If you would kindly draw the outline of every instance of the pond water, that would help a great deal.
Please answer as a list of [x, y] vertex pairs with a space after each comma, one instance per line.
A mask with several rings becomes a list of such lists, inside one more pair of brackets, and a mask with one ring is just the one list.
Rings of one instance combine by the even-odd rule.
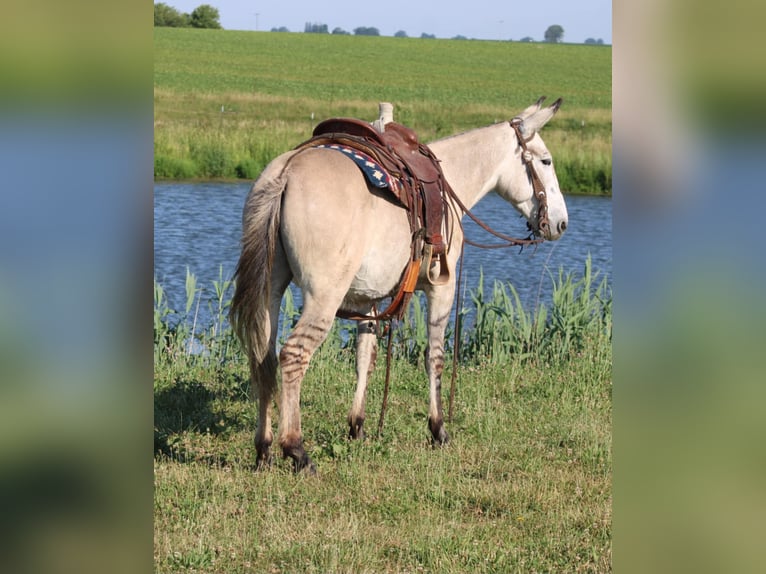
[[[154, 188], [154, 261], [155, 277], [164, 289], [171, 309], [183, 311], [185, 304], [185, 283], [187, 267], [197, 278], [197, 287], [203, 289], [198, 321], [210, 320], [204, 300], [214, 294], [213, 283], [222, 271], [224, 280], [232, 277], [239, 253], [242, 208], [251, 183], [157, 183]], [[521, 251], [517, 248], [487, 250], [466, 246], [464, 272], [466, 289], [476, 288], [481, 271], [484, 276], [485, 291], [490, 289], [494, 281], [510, 282], [517, 290], [525, 307], [533, 308], [538, 301], [549, 302], [553, 277], [557, 277], [559, 268], [580, 276], [586, 259], [590, 254], [593, 269], [611, 284], [612, 264], [612, 198], [584, 196], [566, 196], [570, 224], [560, 241], [548, 242]], [[525, 222], [511, 206], [492, 193], [475, 207], [474, 213], [496, 230], [522, 238], [527, 234]], [[463, 218], [467, 237], [482, 243], [494, 243], [493, 239], [468, 219]]]

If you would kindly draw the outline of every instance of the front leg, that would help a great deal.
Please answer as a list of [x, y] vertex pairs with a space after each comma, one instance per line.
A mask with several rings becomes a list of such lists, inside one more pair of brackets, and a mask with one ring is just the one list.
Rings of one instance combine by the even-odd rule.
[[377, 331], [374, 321], [364, 320], [358, 322], [357, 331], [356, 363], [357, 385], [353, 403], [348, 418], [350, 437], [354, 439], [364, 439], [364, 429], [366, 392], [369, 378], [374, 368], [377, 354]]
[[434, 287], [427, 292], [428, 300], [428, 345], [425, 351], [425, 366], [429, 381], [429, 414], [428, 423], [432, 438], [432, 443], [436, 446], [442, 446], [448, 444], [449, 436], [444, 426], [444, 420], [441, 397], [441, 382], [444, 365], [444, 338], [454, 297], [454, 284]]

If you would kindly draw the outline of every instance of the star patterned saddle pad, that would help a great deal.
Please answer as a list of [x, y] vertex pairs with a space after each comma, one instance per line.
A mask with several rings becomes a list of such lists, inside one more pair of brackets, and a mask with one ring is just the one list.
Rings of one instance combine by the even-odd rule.
[[341, 152], [350, 158], [355, 162], [365, 175], [369, 182], [378, 188], [386, 188], [397, 189], [394, 180], [388, 172], [368, 155], [358, 150], [346, 146], [335, 144], [321, 144], [315, 147], [332, 149]]

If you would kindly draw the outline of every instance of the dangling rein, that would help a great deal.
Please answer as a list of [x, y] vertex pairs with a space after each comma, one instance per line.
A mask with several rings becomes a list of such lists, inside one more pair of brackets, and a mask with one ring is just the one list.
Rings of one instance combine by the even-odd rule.
[[[475, 247], [489, 249], [503, 248], [519, 246], [537, 245], [545, 240], [541, 238], [532, 239], [531, 235], [524, 239], [513, 238], [497, 231], [481, 220], [466, 207], [450, 187], [450, 196], [465, 214], [484, 230], [505, 242], [500, 244], [480, 244], [466, 239], [464, 233], [461, 248], [460, 261], [458, 267], [457, 299], [453, 350], [453, 364], [451, 379], [448, 412], [448, 422], [453, 423], [453, 409], [458, 365], [459, 347], [461, 338], [462, 316], [459, 309], [462, 298], [463, 256], [464, 247], [466, 243]], [[522, 151], [521, 157], [529, 173], [533, 186], [533, 191], [538, 200], [538, 232], [549, 229], [547, 198], [544, 186], [532, 163], [532, 156], [527, 147], [528, 140], [523, 137], [520, 128], [522, 120], [518, 118], [510, 119], [509, 124], [515, 132]]]

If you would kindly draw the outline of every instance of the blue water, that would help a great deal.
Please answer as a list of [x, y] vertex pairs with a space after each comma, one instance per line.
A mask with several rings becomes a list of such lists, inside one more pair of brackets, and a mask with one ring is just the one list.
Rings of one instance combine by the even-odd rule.
[[[198, 321], [205, 324], [210, 318], [205, 299], [213, 294], [213, 281], [218, 280], [221, 271], [225, 280], [232, 277], [239, 253], [242, 207], [251, 183], [157, 183], [154, 190], [154, 257], [155, 277], [164, 289], [171, 308], [183, 311], [185, 304], [185, 283], [187, 267], [197, 278], [197, 287], [203, 289]], [[468, 289], [476, 287], [480, 272], [484, 274], [485, 290], [490, 288], [495, 280], [512, 283], [526, 308], [532, 308], [536, 303], [549, 301], [552, 288], [551, 276], [558, 276], [559, 268], [580, 275], [587, 256], [591, 256], [593, 268], [611, 283], [612, 265], [612, 198], [569, 195], [566, 199], [569, 216], [568, 230], [559, 241], [545, 243], [519, 252], [519, 248], [486, 250], [466, 246], [464, 267], [465, 283]], [[477, 216], [499, 231], [518, 237], [527, 236], [525, 222], [512, 207], [493, 193], [479, 203], [474, 210]], [[466, 236], [482, 243], [494, 243], [493, 239], [465, 217]]]

